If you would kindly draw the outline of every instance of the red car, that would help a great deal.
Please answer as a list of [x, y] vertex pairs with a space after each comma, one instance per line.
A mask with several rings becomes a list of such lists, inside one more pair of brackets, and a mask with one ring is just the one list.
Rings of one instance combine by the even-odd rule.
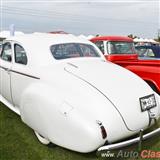
[[91, 41], [96, 44], [99, 49], [103, 52], [106, 58], [106, 59], [123, 67], [133, 72], [139, 76], [144, 80], [159, 94], [160, 94], [160, 59], [139, 59], [135, 49], [134, 44], [132, 39], [128, 37], [118, 36], [97, 36], [99, 37], [92, 38]]

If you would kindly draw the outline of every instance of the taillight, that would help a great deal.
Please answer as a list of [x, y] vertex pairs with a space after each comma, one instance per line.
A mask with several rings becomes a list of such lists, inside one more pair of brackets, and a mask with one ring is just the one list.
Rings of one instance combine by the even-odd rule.
[[107, 136], [107, 134], [105, 129], [104, 126], [100, 126], [102, 137], [104, 140]]
[[103, 122], [101, 122], [97, 120], [98, 121], [96, 121], [99, 126], [100, 126], [102, 137], [104, 140], [107, 136], [107, 133], [102, 123]]

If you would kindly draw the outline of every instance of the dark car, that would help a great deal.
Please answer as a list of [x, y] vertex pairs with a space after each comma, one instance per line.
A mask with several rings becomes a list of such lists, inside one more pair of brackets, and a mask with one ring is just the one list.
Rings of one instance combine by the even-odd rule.
[[149, 46], [137, 46], [135, 47], [138, 54], [139, 58], [150, 59], [160, 59], [160, 45], [153, 45]]

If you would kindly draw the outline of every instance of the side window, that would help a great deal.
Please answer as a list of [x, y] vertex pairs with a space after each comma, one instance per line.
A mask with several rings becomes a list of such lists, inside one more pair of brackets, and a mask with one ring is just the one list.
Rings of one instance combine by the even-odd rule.
[[104, 55], [104, 45], [103, 41], [98, 41], [96, 42], [95, 43], [95, 44], [102, 52]]
[[6, 61], [11, 62], [12, 60], [12, 52], [11, 45], [8, 41], [7, 43], [4, 43], [2, 49], [1, 55], [1, 59], [5, 60]]
[[152, 49], [148, 49], [147, 55], [145, 56], [150, 57], [155, 57], [155, 55]]
[[151, 58], [155, 57], [155, 54], [152, 49], [148, 48], [137, 48], [136, 50], [138, 53], [139, 57], [153, 57]]
[[14, 46], [15, 60], [16, 63], [22, 64], [26, 65], [27, 63], [27, 58], [26, 53], [23, 47], [18, 44], [15, 44]]

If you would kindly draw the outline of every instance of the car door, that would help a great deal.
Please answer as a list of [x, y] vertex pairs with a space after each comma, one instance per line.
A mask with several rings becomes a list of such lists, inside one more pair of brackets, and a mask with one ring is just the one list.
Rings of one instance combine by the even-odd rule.
[[12, 88], [12, 96], [15, 107], [20, 108], [21, 96], [26, 88], [31, 82], [32, 84], [32, 79], [30, 78], [28, 78], [27, 71], [27, 61], [28, 61], [27, 57], [26, 52], [22, 45], [17, 43], [18, 42], [13, 42], [14, 54], [14, 59], [12, 67], [12, 73], [11, 77], [12, 83], [11, 82]]
[[12, 62], [12, 46], [10, 42], [7, 42], [3, 44], [2, 51], [0, 57], [0, 92], [3, 98], [5, 98], [8, 102], [12, 104], [11, 87], [11, 74], [10, 70], [11, 72]]

